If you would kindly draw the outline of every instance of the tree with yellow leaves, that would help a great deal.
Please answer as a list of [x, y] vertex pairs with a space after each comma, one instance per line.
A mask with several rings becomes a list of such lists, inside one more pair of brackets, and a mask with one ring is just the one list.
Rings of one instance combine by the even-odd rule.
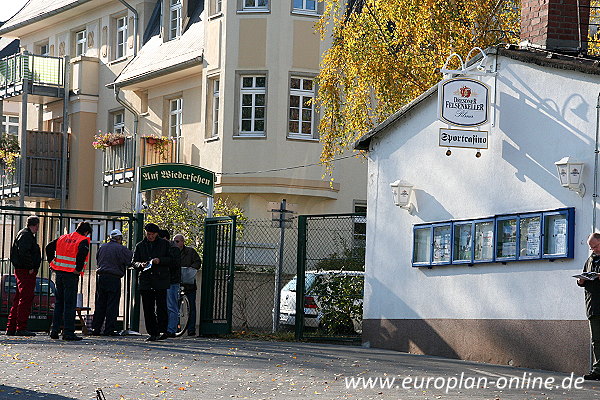
[[483, 48], [502, 42], [518, 42], [520, 2], [515, 0], [346, 0], [347, 4], [338, 0], [323, 0], [325, 11], [317, 26], [323, 39], [332, 34], [332, 46], [324, 54], [318, 79], [319, 86], [316, 104], [324, 110], [319, 126], [320, 135], [323, 146], [321, 160], [330, 168], [334, 157], [350, 147], [355, 140], [437, 82], [441, 77], [435, 70], [443, 65], [448, 56], [454, 52], [464, 57], [475, 46]]

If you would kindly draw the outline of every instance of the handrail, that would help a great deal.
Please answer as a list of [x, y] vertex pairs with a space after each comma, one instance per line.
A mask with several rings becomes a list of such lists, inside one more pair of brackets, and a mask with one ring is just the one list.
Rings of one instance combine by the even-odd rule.
[[6, 87], [22, 83], [25, 78], [34, 85], [39, 85], [59, 87], [64, 87], [64, 70], [65, 66], [63, 58], [59, 57], [36, 55], [25, 53], [20, 54], [14, 54], [0, 59], [0, 86]]

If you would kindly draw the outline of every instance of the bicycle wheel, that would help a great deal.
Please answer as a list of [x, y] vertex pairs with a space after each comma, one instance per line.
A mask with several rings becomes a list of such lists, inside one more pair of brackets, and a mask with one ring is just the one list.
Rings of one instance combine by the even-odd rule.
[[175, 333], [176, 337], [183, 335], [187, 328], [189, 320], [190, 314], [190, 305], [187, 296], [183, 295], [180, 297], [179, 308], [179, 319], [177, 329]]

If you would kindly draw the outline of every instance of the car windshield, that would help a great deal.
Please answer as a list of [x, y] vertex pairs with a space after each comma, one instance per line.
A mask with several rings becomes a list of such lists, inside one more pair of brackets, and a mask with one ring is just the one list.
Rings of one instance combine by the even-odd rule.
[[[304, 291], [305, 293], [309, 291], [313, 285], [315, 281], [317, 276], [316, 274], [309, 273], [305, 275], [305, 289]], [[283, 288], [282, 290], [294, 292], [296, 291], [297, 281], [297, 277], [295, 277], [287, 283]]]

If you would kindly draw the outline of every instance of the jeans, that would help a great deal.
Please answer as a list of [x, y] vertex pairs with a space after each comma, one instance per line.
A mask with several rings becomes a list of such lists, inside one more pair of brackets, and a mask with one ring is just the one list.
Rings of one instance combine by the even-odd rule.
[[150, 289], [140, 291], [146, 326], [146, 329], [149, 335], [153, 336], [157, 336], [161, 333], [165, 333], [167, 329], [167, 304], [166, 299], [167, 293], [167, 289]]
[[58, 334], [60, 328], [64, 323], [63, 332], [63, 336], [73, 336], [75, 329], [75, 317], [77, 297], [77, 289], [79, 281], [79, 273], [75, 273], [62, 271], [55, 271], [56, 299], [52, 325], [52, 332]]
[[7, 327], [7, 331], [16, 331], [27, 330], [27, 324], [29, 316], [31, 312], [31, 307], [33, 302], [37, 271], [31, 274], [29, 269], [15, 269], [14, 273], [16, 280], [16, 291], [8, 318]]
[[[107, 335], [113, 334], [117, 320], [121, 291], [121, 280], [118, 276], [106, 274], [97, 275], [96, 287], [95, 308], [92, 325], [92, 331], [97, 334], [101, 333]], [[104, 322], [105, 326], [103, 332], [101, 329]]]
[[189, 300], [190, 308], [190, 312], [188, 326], [188, 334], [195, 334], [196, 330], [196, 294], [197, 288], [192, 290], [185, 290], [185, 294]]
[[176, 332], [179, 321], [179, 300], [180, 284], [171, 284], [167, 292], [167, 299], [168, 321], [167, 332], [172, 334]]

